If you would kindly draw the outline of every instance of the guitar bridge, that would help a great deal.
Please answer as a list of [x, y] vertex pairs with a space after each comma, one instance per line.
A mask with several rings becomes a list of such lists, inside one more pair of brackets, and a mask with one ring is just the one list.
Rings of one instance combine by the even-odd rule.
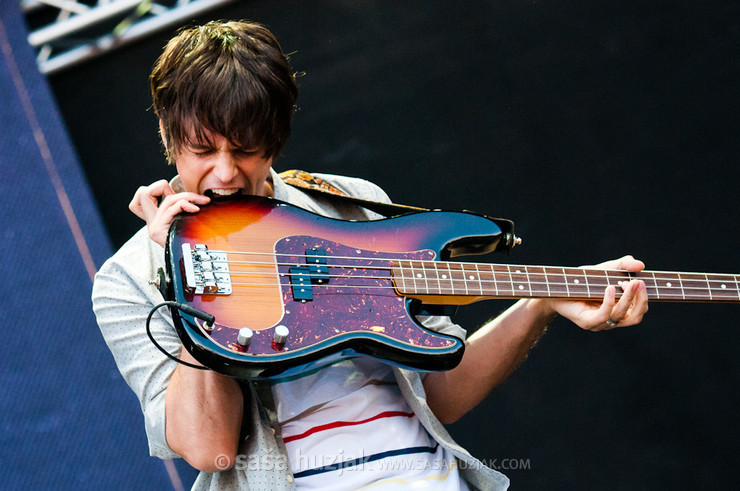
[[226, 252], [209, 251], [205, 244], [197, 244], [193, 247], [188, 243], [182, 243], [182, 254], [186, 286], [196, 294], [228, 295], [232, 293], [231, 279]]

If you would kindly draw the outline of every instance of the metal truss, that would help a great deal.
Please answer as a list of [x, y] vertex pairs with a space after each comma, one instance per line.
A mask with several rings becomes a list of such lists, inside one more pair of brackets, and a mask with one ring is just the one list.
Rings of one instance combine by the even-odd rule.
[[170, 26], [185, 22], [207, 10], [229, 3], [234, 0], [19, 0], [30, 29], [28, 40], [37, 52], [37, 61], [42, 74], [51, 74], [100, 55]]

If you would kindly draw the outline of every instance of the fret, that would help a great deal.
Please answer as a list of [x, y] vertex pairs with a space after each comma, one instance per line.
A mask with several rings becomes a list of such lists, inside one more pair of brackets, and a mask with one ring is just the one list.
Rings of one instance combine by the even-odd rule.
[[584, 270], [572, 268], [563, 268], [563, 270], [565, 277], [568, 296], [572, 298], [588, 298], [588, 293], [587, 286], [584, 279]]
[[[481, 288], [483, 292], [487, 294], [491, 294], [500, 295], [501, 293], [496, 286], [497, 284], [495, 280], [495, 270], [493, 266], [485, 265], [492, 270], [490, 272], [486, 271], [480, 272]], [[490, 288], [493, 287], [493, 289]]]
[[496, 290], [500, 296], [505, 296], [514, 297], [514, 286], [508, 266], [500, 265], [491, 265], [494, 285], [496, 286]]
[[719, 275], [707, 274], [708, 278], [713, 300], [733, 301], [740, 298], [740, 291], [738, 291], [737, 282], [737, 277], [729, 275]]
[[[440, 294], [440, 288], [439, 279], [437, 275], [432, 276], [430, 272], [431, 266], [434, 265], [434, 272], [436, 272], [436, 263], [424, 261], [422, 265], [424, 277], [426, 278], [427, 288], [427, 294]], [[427, 267], [429, 264], [429, 268]]]
[[[656, 299], [660, 299], [660, 289], [657, 284], [654, 271], [653, 273], [652, 271], [652, 276], [653, 284], [655, 291], [655, 297]], [[649, 291], [648, 284], [646, 281], [646, 289]], [[643, 280], [645, 281], [648, 279]]]
[[[685, 295], [682, 282], [679, 275], [674, 273], [662, 272], [652, 272], [655, 289], [655, 299], [672, 300], [677, 300], [684, 299]], [[648, 287], [648, 294], [650, 299], [651, 289]]]
[[[450, 267], [448, 262], [447, 264], [447, 272], [442, 271], [441, 276], [442, 278], [439, 283], [440, 289], [441, 293], [445, 293], [442, 291], [442, 285], [445, 285], [445, 289], [449, 290], [449, 293], [454, 293], [458, 295], [460, 294], [460, 290], [455, 290], [455, 286], [452, 282], [452, 276], [450, 273]], [[440, 275], [439, 269], [436, 274]], [[440, 264], [439, 262], [434, 264]]]
[[708, 292], [710, 300], [712, 300], [712, 291], [711, 286], [709, 283], [709, 279], [707, 275], [705, 275], [705, 277], [707, 284]]
[[588, 294], [589, 298], [602, 298], [605, 290], [610, 285], [609, 281], [608, 272], [603, 270], [587, 270], [588, 282]]
[[458, 263], [452, 263], [448, 262], [447, 267], [450, 277], [453, 291], [459, 294], [469, 295], [468, 281], [465, 270], [463, 265]]
[[565, 277], [562, 273], [562, 268], [546, 267], [547, 273], [546, 275], [548, 279], [548, 292], [549, 296], [562, 298], [568, 296], [566, 281]]
[[708, 279], [705, 275], [697, 273], [683, 273], [681, 275], [684, 292], [684, 300], [704, 300], [711, 299], [711, 295], [707, 288], [708, 284]]
[[400, 283], [401, 281], [400, 291], [408, 291], [408, 288], [406, 282], [406, 272], [403, 265], [405, 261], [401, 260], [398, 263], [401, 274], [400, 275]]
[[551, 296], [550, 283], [550, 282], [548, 278], [547, 269], [549, 268], [543, 267], [542, 269], [544, 276], [544, 280], [547, 290], [547, 296], [549, 297]]
[[531, 296], [544, 297], [549, 297], [550, 295], [549, 286], [546, 273], [544, 267], [527, 267]]
[[[531, 297], [531, 291], [528, 287], [529, 280], [527, 275], [520, 270], [522, 269], [516, 269], [513, 274], [511, 270], [511, 266], [509, 266], [508, 271], [512, 286], [513, 295], [518, 297], [520, 296], [524, 296], [528, 290]], [[528, 284], [525, 287], [525, 281]]]
[[641, 272], [637, 273], [627, 273], [628, 277], [624, 280], [641, 279], [645, 284], [649, 299], [654, 299], [656, 300], [661, 298], [661, 295], [660, 291], [655, 274], [655, 272]]
[[439, 270], [439, 263], [435, 262], [431, 262], [426, 265], [432, 270], [433, 277], [431, 283], [433, 293], [440, 294], [444, 294], [442, 283], [442, 281]]
[[441, 263], [435, 262], [435, 271], [437, 275], [440, 285], [440, 294], [451, 294], [456, 293], [452, 287], [452, 283], [447, 272], [444, 271], [445, 267], [445, 263]]
[[487, 266], [491, 269], [492, 273], [492, 284], [493, 290], [491, 291], [495, 294], [500, 296], [499, 288], [495, 272], [495, 270], [494, 266]]
[[428, 277], [428, 281], [430, 285], [430, 294], [441, 294], [442, 290], [440, 278], [438, 268], [438, 263], [434, 262], [425, 262], [424, 268], [430, 272], [426, 273]]
[[[475, 265], [475, 272], [476, 272], [475, 276], [477, 277], [478, 283], [478, 294], [483, 295], [483, 290], [482, 283], [480, 275], [480, 271], [477, 262]], [[495, 289], [495, 284], [494, 287]]]
[[591, 299], [592, 295], [592, 294], [588, 280], [589, 276], [588, 272], [584, 270], [583, 273], [583, 277], [585, 285], [586, 292], [586, 296]]
[[447, 275], [449, 278], [450, 287], [452, 291], [453, 292], [457, 294], [462, 294], [463, 290], [465, 289], [465, 285], [463, 281], [463, 283], [462, 288], [458, 286], [457, 288], [455, 285], [455, 280], [452, 271], [451, 267], [451, 263], [448, 262], [446, 263], [447, 267]]
[[621, 286], [625, 279], [625, 274], [618, 272], [619, 271], [607, 270], [605, 276], [607, 280], [607, 286], [615, 286], [617, 289], [617, 294], [622, 293]]
[[422, 291], [420, 292], [429, 294], [429, 287], [428, 280], [424, 266], [424, 263], [421, 261], [415, 261], [411, 264], [415, 265], [413, 267], [416, 272], [415, 277], [418, 280], [417, 291]]

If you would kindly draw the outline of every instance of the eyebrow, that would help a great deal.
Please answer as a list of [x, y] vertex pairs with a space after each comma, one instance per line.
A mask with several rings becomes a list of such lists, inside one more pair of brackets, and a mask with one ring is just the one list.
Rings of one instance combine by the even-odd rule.
[[196, 150], [203, 149], [213, 148], [215, 146], [211, 143], [203, 143], [195, 141], [193, 142], [185, 142], [184, 146], [188, 148]]

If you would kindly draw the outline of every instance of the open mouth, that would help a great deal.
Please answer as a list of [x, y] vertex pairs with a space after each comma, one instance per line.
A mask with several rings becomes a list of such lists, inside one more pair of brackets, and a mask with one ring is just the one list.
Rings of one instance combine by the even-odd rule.
[[205, 195], [212, 199], [216, 199], [227, 198], [232, 196], [241, 195], [243, 190], [240, 188], [233, 188], [231, 189], [209, 189], [205, 191]]

